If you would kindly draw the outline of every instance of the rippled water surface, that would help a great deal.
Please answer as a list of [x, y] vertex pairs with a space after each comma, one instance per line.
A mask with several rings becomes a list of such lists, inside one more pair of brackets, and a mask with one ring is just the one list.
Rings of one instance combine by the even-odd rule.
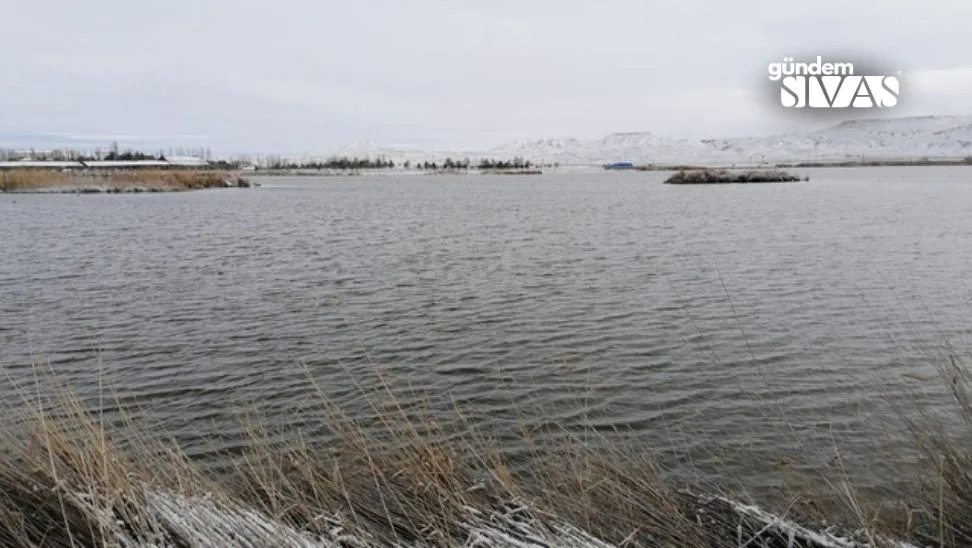
[[[327, 429], [295, 411], [318, 398], [307, 379], [354, 416], [375, 413], [358, 389], [373, 385], [379, 370], [404, 404], [429, 400], [427, 415], [445, 420], [458, 408], [469, 421], [509, 442], [525, 420], [544, 420], [567, 428], [630, 429], [646, 441], [698, 461], [741, 446], [786, 453], [798, 439], [842, 437], [852, 451], [866, 452], [867, 420], [892, 385], [915, 375], [932, 376], [941, 355], [965, 355], [970, 328], [972, 256], [972, 170], [961, 168], [810, 170], [810, 183], [689, 187], [661, 185], [664, 173], [594, 173], [523, 177], [471, 176], [264, 179], [262, 188], [153, 195], [0, 195], [0, 363], [11, 381], [32, 380], [38, 362], [68, 380], [86, 397], [96, 396], [102, 378], [124, 404], [150, 411], [200, 459], [237, 445], [241, 413], [254, 409], [280, 425], [305, 420], [312, 435], [327, 437]], [[734, 473], [746, 476], [745, 462]]]

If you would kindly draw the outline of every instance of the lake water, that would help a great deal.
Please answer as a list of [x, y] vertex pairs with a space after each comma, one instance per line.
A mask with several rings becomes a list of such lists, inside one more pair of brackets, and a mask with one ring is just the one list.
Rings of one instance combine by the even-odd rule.
[[883, 404], [903, 389], [918, 387], [932, 406], [949, 404], [930, 378], [949, 351], [963, 360], [968, 348], [972, 268], [972, 170], [961, 168], [807, 169], [811, 182], [759, 185], [663, 186], [663, 173], [582, 173], [535, 176], [432, 176], [264, 179], [262, 188], [145, 195], [0, 195], [0, 361], [10, 382], [27, 382], [49, 367], [90, 400], [106, 382], [121, 404], [159, 420], [194, 456], [205, 461], [240, 446], [242, 414], [254, 410], [272, 424], [302, 425], [311, 437], [327, 438], [326, 423], [312, 405], [318, 398], [307, 377], [352, 416], [367, 417], [376, 413], [359, 389], [373, 386], [379, 371], [403, 404], [427, 405], [425, 416], [447, 422], [457, 411], [515, 454], [522, 424], [538, 424], [537, 436], [557, 436], [557, 428], [620, 429], [702, 471], [724, 470], [753, 488], [771, 486], [764, 471], [782, 456], [824, 460], [834, 443], [863, 462], [876, 458], [877, 424], [890, 417]]

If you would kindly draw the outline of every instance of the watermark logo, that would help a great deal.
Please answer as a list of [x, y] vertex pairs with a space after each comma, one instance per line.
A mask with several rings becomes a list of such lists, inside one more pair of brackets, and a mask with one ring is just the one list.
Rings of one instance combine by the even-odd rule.
[[898, 105], [900, 89], [900, 82], [897, 75], [856, 74], [854, 63], [848, 62], [824, 62], [820, 55], [812, 62], [797, 62], [791, 57], [783, 58], [782, 62], [768, 63], [768, 76], [770, 81], [780, 83], [779, 98], [783, 107], [799, 109], [806, 108], [819, 109], [880, 108], [889, 108]]

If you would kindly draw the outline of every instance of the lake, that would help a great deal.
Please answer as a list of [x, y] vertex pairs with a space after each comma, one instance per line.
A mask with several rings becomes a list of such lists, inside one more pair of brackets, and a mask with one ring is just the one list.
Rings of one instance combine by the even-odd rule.
[[932, 409], [949, 407], [935, 371], [950, 355], [967, 362], [972, 269], [972, 170], [960, 167], [803, 170], [810, 182], [713, 186], [663, 186], [664, 173], [576, 173], [535, 176], [406, 176], [256, 179], [263, 187], [145, 195], [0, 195], [0, 363], [8, 379], [0, 394], [15, 402], [13, 386], [51, 370], [92, 403], [110, 386], [109, 412], [121, 405], [157, 422], [201, 462], [213, 464], [241, 447], [243, 415], [254, 412], [271, 425], [297, 426], [321, 442], [331, 435], [319, 404], [322, 393], [353, 417], [374, 417], [376, 400], [361, 393], [384, 383], [399, 402], [432, 420], [448, 422], [458, 414], [513, 455], [522, 449], [522, 426], [530, 424], [535, 438], [554, 437], [583, 428], [636, 440], [666, 453], [674, 467], [690, 468], [707, 478], [730, 474], [752, 489], [773, 487], [767, 472], [786, 457], [823, 462], [839, 446], [875, 486], [890, 480], [875, 461], [891, 466], [909, 458], [882, 426], [896, 419], [886, 406], [897, 398], [917, 398]]

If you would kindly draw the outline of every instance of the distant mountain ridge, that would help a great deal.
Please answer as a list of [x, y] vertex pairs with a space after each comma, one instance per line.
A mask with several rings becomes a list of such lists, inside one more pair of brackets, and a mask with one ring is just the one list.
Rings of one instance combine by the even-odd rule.
[[972, 155], [972, 116], [922, 116], [905, 118], [848, 121], [817, 131], [789, 133], [771, 136], [722, 139], [711, 139], [702, 141], [714, 150], [731, 156], [743, 154], [756, 155], [775, 160], [832, 159], [862, 157], [869, 159], [961, 158]]
[[448, 157], [477, 159], [484, 158], [511, 159], [519, 156], [535, 163], [570, 165], [596, 165], [615, 162], [632, 162], [638, 164], [735, 164], [767, 162], [833, 161], [861, 158], [871, 160], [904, 160], [926, 158], [963, 158], [972, 155], [972, 116], [918, 116], [892, 119], [867, 119], [846, 121], [824, 129], [756, 137], [719, 138], [695, 140], [661, 136], [649, 131], [614, 133], [600, 139], [554, 138], [520, 139], [481, 151], [428, 151], [398, 147], [384, 147], [371, 142], [355, 143], [334, 152], [338, 156], [383, 157], [399, 162], [441, 161]]

